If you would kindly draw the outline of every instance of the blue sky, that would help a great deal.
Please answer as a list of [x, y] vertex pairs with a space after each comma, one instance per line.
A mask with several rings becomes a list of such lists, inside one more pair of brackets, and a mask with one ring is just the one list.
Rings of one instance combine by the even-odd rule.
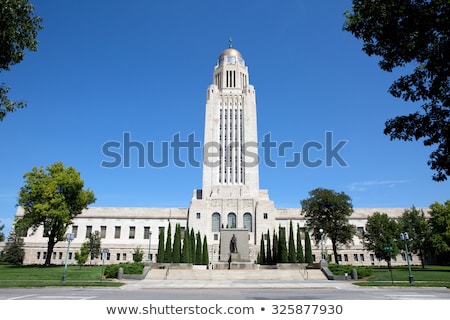
[[[27, 100], [28, 107], [6, 117], [0, 125], [1, 143], [0, 220], [8, 234], [15, 213], [18, 189], [23, 185], [23, 174], [36, 166], [46, 166], [58, 161], [78, 169], [87, 186], [94, 191], [97, 198], [95, 206], [161, 207], [188, 207], [193, 188], [201, 188], [202, 167], [177, 167], [172, 160], [166, 168], [138, 167], [136, 152], [132, 151], [130, 167], [103, 168], [100, 163], [112, 160], [102, 153], [102, 146], [109, 141], [121, 141], [126, 131], [134, 142], [154, 141], [156, 153], [163, 141], [170, 141], [176, 133], [185, 141], [191, 133], [199, 141], [203, 141], [203, 133], [206, 89], [212, 81], [213, 68], [221, 51], [227, 48], [229, 37], [233, 38], [233, 46], [241, 52], [249, 68], [249, 78], [256, 90], [259, 139], [269, 133], [274, 141], [291, 143], [293, 147], [283, 158], [272, 157], [276, 167], [260, 164], [260, 187], [267, 190], [276, 207], [299, 207], [299, 201], [308, 197], [308, 192], [319, 186], [345, 192], [352, 198], [354, 207], [427, 207], [435, 201], [443, 202], [449, 199], [449, 182], [438, 183], [431, 180], [432, 172], [426, 164], [431, 149], [418, 142], [411, 143], [392, 141], [383, 134], [384, 122], [391, 117], [416, 111], [417, 105], [392, 98], [387, 92], [389, 86], [404, 70], [390, 74], [379, 70], [376, 57], [367, 57], [361, 50], [362, 43], [342, 30], [344, 11], [350, 8], [350, 1], [294, 1], [254, 0], [242, 2], [202, 1], [103, 1], [34, 1], [37, 14], [43, 17], [44, 30], [39, 33], [39, 51], [26, 55], [23, 62], [0, 74], [0, 80], [11, 87], [10, 98]], [[310, 140], [324, 145], [326, 132], [332, 132], [334, 145], [346, 141], [339, 153], [348, 166], [342, 166], [336, 161], [313, 168], [302, 165], [287, 169], [284, 164]], [[315, 150], [309, 155], [311, 160], [325, 159], [324, 150]], [[196, 150], [195, 158], [201, 161], [201, 150]]]

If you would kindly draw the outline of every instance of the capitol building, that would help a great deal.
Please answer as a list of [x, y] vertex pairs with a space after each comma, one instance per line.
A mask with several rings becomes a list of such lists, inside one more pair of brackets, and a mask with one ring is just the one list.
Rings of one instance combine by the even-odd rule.
[[[214, 67], [212, 82], [207, 89], [204, 130], [204, 143], [202, 184], [201, 189], [192, 190], [192, 198], [185, 208], [90, 207], [75, 218], [67, 231], [74, 234], [68, 254], [69, 264], [75, 264], [75, 254], [93, 231], [100, 231], [102, 248], [107, 248], [108, 252], [104, 263], [108, 264], [132, 261], [134, 249], [138, 247], [144, 251], [144, 258], [156, 262], [156, 255], [158, 248], [158, 236], [160, 232], [167, 232], [169, 224], [173, 233], [175, 224], [180, 224], [182, 232], [192, 229], [207, 238], [210, 262], [213, 266], [224, 259], [225, 254], [221, 239], [228, 237], [230, 230], [240, 235], [238, 241], [246, 243], [244, 255], [248, 261], [256, 262], [262, 235], [279, 228], [289, 229], [291, 220], [294, 227], [294, 238], [298, 227], [304, 233], [305, 221], [300, 208], [276, 208], [275, 203], [270, 199], [268, 190], [260, 190], [259, 185], [258, 152], [257, 118], [256, 97], [254, 86], [250, 84], [248, 67], [241, 53], [230, 45], [228, 49], [221, 52]], [[363, 265], [386, 265], [386, 262], [378, 260], [373, 253], [364, 249], [361, 236], [356, 235], [353, 246], [340, 248], [338, 258], [342, 264]], [[42, 228], [34, 232], [30, 230], [24, 240], [25, 259], [23, 264], [42, 264], [46, 259], [48, 238], [43, 237]], [[400, 217], [406, 208], [354, 208], [354, 212], [348, 221], [357, 227], [358, 235], [363, 232], [368, 217], [375, 212], [385, 213], [392, 217]], [[57, 243], [52, 254], [52, 264], [64, 264], [66, 257], [67, 241]], [[321, 258], [321, 248], [313, 243], [313, 259], [318, 263]], [[405, 255], [400, 255], [391, 263], [406, 265]], [[326, 252], [332, 256], [331, 241], [325, 240], [324, 247]], [[23, 217], [23, 208], [18, 207], [15, 218]], [[419, 258], [413, 255], [412, 264], [420, 264]], [[93, 263], [101, 263], [100, 259]]]

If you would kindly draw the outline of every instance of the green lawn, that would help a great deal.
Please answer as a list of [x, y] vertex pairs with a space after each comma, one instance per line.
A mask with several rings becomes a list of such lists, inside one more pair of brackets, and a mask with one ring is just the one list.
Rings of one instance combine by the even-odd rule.
[[62, 284], [62, 278], [64, 271], [64, 266], [22, 266], [0, 265], [0, 287], [33, 287], [56, 286], [121, 286], [123, 283], [106, 279], [101, 279], [102, 267], [100, 266], [84, 266], [80, 268], [79, 266], [68, 266], [66, 276], [66, 282]]
[[409, 286], [444, 287], [450, 288], [450, 267], [438, 266], [425, 266], [425, 268], [418, 266], [411, 266], [411, 273], [414, 281], [412, 285], [409, 282], [409, 277], [408, 268], [406, 267], [398, 267], [392, 268], [392, 276], [388, 268], [372, 268], [372, 275], [366, 279], [354, 283], [361, 286]]

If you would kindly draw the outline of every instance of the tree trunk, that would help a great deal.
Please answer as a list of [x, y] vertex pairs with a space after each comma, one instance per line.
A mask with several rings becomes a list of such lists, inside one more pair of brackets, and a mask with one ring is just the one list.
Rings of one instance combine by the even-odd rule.
[[335, 262], [337, 264], [339, 264], [337, 249], [336, 242], [334, 241], [332, 241], [332, 245], [333, 251]]
[[54, 247], [56, 243], [55, 238], [53, 237], [49, 237], [47, 248], [47, 253], [45, 262], [45, 266], [49, 266], [51, 262], [51, 259]]

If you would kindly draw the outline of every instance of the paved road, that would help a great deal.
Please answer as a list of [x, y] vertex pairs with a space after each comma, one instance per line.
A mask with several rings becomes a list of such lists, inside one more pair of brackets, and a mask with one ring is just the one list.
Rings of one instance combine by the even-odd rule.
[[132, 281], [120, 288], [109, 288], [87, 287], [83, 288], [73, 287], [22, 288], [0, 289], [0, 300], [133, 300], [413, 300], [450, 300], [450, 290], [445, 288], [419, 288], [397, 287], [362, 287], [354, 286], [349, 282], [327, 281], [304, 281], [300, 282], [284, 281], [248, 281], [240, 280], [236, 281], [205, 282], [200, 281]]

